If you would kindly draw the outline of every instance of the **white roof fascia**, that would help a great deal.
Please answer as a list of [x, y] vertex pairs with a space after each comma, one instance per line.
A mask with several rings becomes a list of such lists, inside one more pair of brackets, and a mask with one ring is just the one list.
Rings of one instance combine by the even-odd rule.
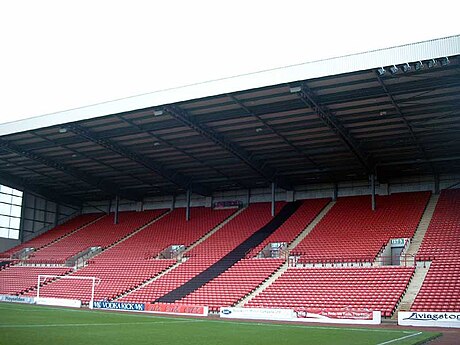
[[121, 99], [55, 113], [30, 118], [7, 123], [0, 124], [0, 136], [78, 121], [114, 114], [211, 96], [303, 80], [336, 75], [403, 63], [455, 55], [460, 54], [460, 35], [448, 37], [350, 55], [294, 65], [237, 76], [184, 86]]

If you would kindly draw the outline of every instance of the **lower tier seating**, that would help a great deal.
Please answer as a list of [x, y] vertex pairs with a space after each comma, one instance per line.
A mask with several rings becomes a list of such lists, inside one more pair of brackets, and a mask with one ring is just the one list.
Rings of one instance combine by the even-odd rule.
[[418, 311], [460, 312], [460, 189], [444, 190], [441, 194], [431, 221], [417, 256], [417, 261], [432, 261], [430, 268], [422, 286], [410, 310]]
[[[133, 260], [131, 261], [121, 261], [116, 265], [112, 265], [112, 262], [105, 263], [101, 261], [91, 264], [77, 271], [71, 276], [96, 277], [100, 279], [100, 283], [95, 287], [95, 300], [112, 299], [124, 292], [137, 286], [164, 270], [175, 262], [174, 260]], [[40, 288], [40, 295], [44, 297], [51, 297], [75, 299], [81, 300], [84, 303], [88, 303], [91, 298], [91, 288], [92, 282], [87, 280], [61, 279], [44, 286]]]
[[18, 295], [22, 292], [35, 288], [37, 284], [38, 275], [63, 275], [70, 272], [72, 270], [66, 267], [42, 267], [20, 266], [14, 266], [0, 271], [0, 294]]
[[414, 268], [408, 267], [373, 267], [369, 268], [290, 268], [279, 278], [275, 282], [245, 305], [247, 307], [282, 308], [336, 308], [353, 307], [381, 311], [383, 316], [390, 316], [394, 311], [414, 272]]
[[273, 274], [285, 261], [281, 259], [243, 259], [219, 276], [179, 301], [178, 303], [205, 305], [209, 307], [210, 311], [218, 311], [220, 307], [233, 305], [255, 289]]

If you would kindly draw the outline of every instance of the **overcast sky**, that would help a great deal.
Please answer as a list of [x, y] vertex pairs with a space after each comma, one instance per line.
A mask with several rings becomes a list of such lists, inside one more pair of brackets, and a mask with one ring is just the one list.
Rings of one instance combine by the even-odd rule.
[[342, 55], [460, 34], [458, 1], [331, 1], [253, 1], [249, 0], [215, 1], [96, 1], [55, 1], [41, 0], [27, 1], [0, 1], [0, 123], [6, 122], [193, 83]]

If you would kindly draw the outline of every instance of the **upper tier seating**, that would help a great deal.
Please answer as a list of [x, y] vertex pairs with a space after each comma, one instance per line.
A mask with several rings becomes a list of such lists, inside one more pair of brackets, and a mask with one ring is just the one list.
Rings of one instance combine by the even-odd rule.
[[[251, 205], [236, 217], [196, 247], [184, 255], [189, 259], [174, 269], [163, 276], [140, 289], [122, 298], [121, 301], [141, 301], [145, 302], [152, 301], [179, 287], [195, 276], [206, 269], [228, 253], [271, 220], [271, 205], [268, 203], [262, 203]], [[284, 202], [276, 203], [276, 211], [278, 212], [285, 204]]]
[[163, 250], [169, 246], [174, 245], [183, 245], [188, 246], [197, 240], [226, 219], [236, 211], [233, 209], [217, 210], [201, 207], [196, 207], [191, 210], [191, 218], [187, 222], [185, 218], [185, 208], [180, 208], [176, 209], [156, 222], [114, 247], [98, 256], [95, 260], [119, 260], [120, 256], [125, 259], [130, 258], [142, 259], [156, 257]]
[[208, 306], [211, 311], [218, 311], [220, 307], [226, 306], [230, 306], [236, 303], [245, 296], [250, 293], [261, 284], [269, 277], [284, 263], [284, 259], [243, 259], [219, 276], [179, 301], [179, 303], [202, 305]]
[[370, 196], [357, 196], [340, 198], [332, 208], [312, 231], [291, 253], [301, 256], [298, 262], [305, 263], [334, 262], [373, 261], [380, 251], [388, 242], [392, 238], [412, 238], [415, 232], [430, 196], [430, 192], [421, 192], [417, 193], [399, 193], [386, 196], [377, 196], [377, 210], [372, 212]]
[[24, 243], [14, 247], [0, 254], [0, 257], [9, 257], [13, 254], [25, 248], [32, 248], [39, 249], [46, 245], [47, 245], [65, 235], [93, 221], [102, 216], [102, 214], [83, 214], [85, 215], [80, 215], [48, 231]]
[[284, 308], [338, 308], [353, 307], [381, 311], [383, 316], [390, 316], [394, 311], [414, 272], [414, 267], [386, 267], [354, 268], [290, 268], [270, 286], [246, 304], [245, 307]]
[[[265, 225], [272, 219], [271, 212], [271, 203], [259, 203], [251, 205], [234, 219], [199, 245], [186, 254], [189, 257], [196, 257], [213, 258], [218, 259], [224, 256], [250, 236]], [[275, 211], [277, 214], [286, 203], [284, 202], [277, 202]]]
[[119, 224], [114, 224], [113, 219], [113, 214], [106, 216], [94, 223], [47, 247], [37, 252], [34, 252], [30, 257], [30, 262], [48, 262], [63, 263], [69, 258], [90, 247], [98, 246], [105, 248], [121, 239], [162, 214], [165, 210], [152, 210], [154, 211], [132, 212], [119, 212]]
[[18, 266], [14, 266], [0, 271], [0, 294], [5, 294], [16, 295], [26, 290], [28, 290], [36, 286], [38, 281], [38, 275], [63, 275], [71, 271], [71, 269], [66, 267], [40, 267]]
[[419, 311], [460, 312], [460, 189], [442, 191], [433, 216], [419, 251], [416, 257], [418, 261], [429, 261], [433, 260], [423, 284], [410, 310]]
[[299, 208], [294, 215], [293, 215], [271, 235], [249, 253], [248, 257], [254, 257], [269, 244], [272, 243], [286, 242], [288, 244], [292, 242], [313, 220], [330, 201], [330, 199], [323, 198], [325, 199], [314, 199], [304, 200]]

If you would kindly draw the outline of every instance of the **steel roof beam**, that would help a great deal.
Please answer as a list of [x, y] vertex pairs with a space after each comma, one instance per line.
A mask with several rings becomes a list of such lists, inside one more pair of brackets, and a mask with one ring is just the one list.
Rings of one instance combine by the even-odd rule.
[[185, 190], [190, 189], [194, 192], [201, 195], [208, 196], [212, 194], [212, 191], [204, 185], [194, 182], [191, 178], [180, 173], [166, 168], [161, 164], [148, 157], [141, 155], [110, 140], [101, 138], [96, 134], [81, 126], [76, 124], [67, 124], [65, 127], [69, 130], [82, 137], [103, 147], [112, 151], [141, 165], [166, 179]]
[[65, 196], [60, 192], [56, 191], [49, 187], [43, 188], [34, 184], [30, 184], [27, 180], [4, 172], [0, 172], [0, 181], [4, 184], [10, 187], [21, 190], [22, 189], [41, 196], [51, 201], [62, 204], [74, 206], [81, 206], [83, 203], [83, 201], [77, 198]]
[[409, 131], [412, 140], [423, 157], [425, 161], [429, 163], [430, 167], [434, 173], [436, 173], [436, 169], [429, 159], [428, 155], [418, 139], [412, 127], [409, 122], [405, 117], [401, 109], [383, 81], [376, 71], [375, 74], [378, 81], [385, 93], [389, 99], [392, 105], [403, 122]]
[[340, 137], [341, 140], [354, 155], [369, 175], [374, 169], [374, 165], [369, 154], [362, 148], [360, 144], [351, 134], [348, 130], [326, 106], [319, 104], [316, 96], [312, 90], [308, 86], [304, 81], [300, 86], [300, 90], [297, 93], [306, 106], [312, 109], [323, 122], [327, 126], [336, 134]]
[[129, 200], [140, 200], [142, 199], [141, 195], [126, 191], [122, 191], [118, 185], [104, 181], [100, 178], [74, 168], [66, 164], [55, 161], [44, 156], [24, 149], [19, 146], [7, 141], [0, 139], [0, 148], [4, 148], [21, 156], [25, 157], [62, 172], [95, 187], [108, 194], [113, 196], [118, 195]]
[[163, 108], [163, 110], [173, 117], [179, 122], [192, 129], [204, 137], [218, 145], [240, 160], [261, 176], [268, 182], [275, 182], [278, 187], [287, 190], [292, 190], [293, 186], [287, 179], [277, 175], [277, 171], [273, 168], [269, 166], [266, 162], [262, 162], [256, 159], [248, 152], [243, 148], [229, 140], [219, 133], [192, 118], [187, 112], [175, 105], [170, 105]]

